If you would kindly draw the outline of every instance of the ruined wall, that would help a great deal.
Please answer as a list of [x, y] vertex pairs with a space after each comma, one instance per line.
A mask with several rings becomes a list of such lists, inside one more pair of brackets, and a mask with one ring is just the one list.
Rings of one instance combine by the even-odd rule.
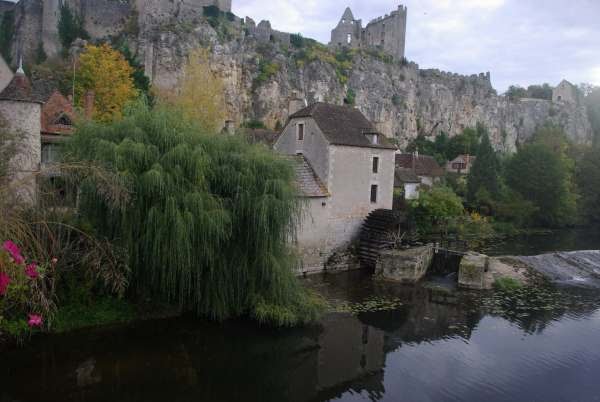
[[397, 60], [402, 60], [405, 55], [406, 27], [407, 27], [407, 8], [403, 6], [399, 6], [397, 11], [393, 12], [389, 15], [375, 19], [368, 24], [363, 33], [362, 39], [364, 44], [368, 47], [378, 47], [388, 54], [392, 56]]

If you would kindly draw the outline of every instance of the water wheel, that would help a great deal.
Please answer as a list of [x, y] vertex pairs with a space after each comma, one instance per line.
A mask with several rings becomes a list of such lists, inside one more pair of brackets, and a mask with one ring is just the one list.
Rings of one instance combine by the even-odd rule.
[[401, 226], [406, 220], [406, 215], [399, 211], [384, 209], [379, 209], [371, 212], [366, 218], [360, 233], [359, 242], [359, 257], [362, 265], [366, 267], [374, 268], [381, 251], [392, 247], [399, 242], [401, 234]]

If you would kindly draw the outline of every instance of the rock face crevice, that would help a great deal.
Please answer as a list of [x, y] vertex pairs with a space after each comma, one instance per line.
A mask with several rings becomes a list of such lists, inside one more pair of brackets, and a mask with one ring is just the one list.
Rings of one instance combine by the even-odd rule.
[[[591, 143], [592, 132], [585, 106], [575, 103], [529, 99], [513, 101], [496, 93], [491, 84], [489, 73], [469, 76], [422, 69], [416, 64], [388, 60], [366, 51], [356, 51], [352, 57], [351, 69], [343, 72], [343, 80], [333, 55], [302, 58], [306, 50], [277, 40], [275, 36], [268, 41], [253, 34], [244, 21], [236, 17], [222, 18], [218, 24], [206, 19], [199, 4], [215, 1], [101, 0], [107, 7], [85, 7], [91, 0], [79, 0], [81, 10], [86, 13], [86, 26], [95, 40], [118, 36], [125, 38], [145, 68], [146, 73], [156, 87], [172, 87], [177, 81], [187, 54], [196, 47], [211, 47], [211, 67], [225, 82], [228, 118], [238, 125], [249, 120], [259, 120], [272, 128], [284, 125], [287, 119], [289, 100], [296, 94], [310, 103], [318, 101], [342, 104], [351, 91], [354, 95], [354, 103], [380, 131], [403, 147], [420, 133], [431, 137], [444, 131], [452, 137], [467, 128], [482, 122], [489, 130], [492, 142], [497, 149], [510, 152], [532, 135], [537, 127], [549, 122], [563, 127], [569, 137], [579, 143]], [[15, 43], [21, 44], [24, 55], [33, 55], [45, 32], [38, 23], [44, 11], [40, 0], [22, 0], [17, 6]], [[261, 70], [265, 65], [275, 66], [268, 75]], [[231, 6], [229, 1], [216, 2], [223, 7]]]

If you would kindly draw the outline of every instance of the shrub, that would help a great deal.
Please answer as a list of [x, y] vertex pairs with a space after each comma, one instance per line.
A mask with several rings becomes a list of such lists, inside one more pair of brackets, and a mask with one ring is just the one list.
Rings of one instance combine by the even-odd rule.
[[508, 277], [502, 277], [495, 280], [493, 284], [494, 289], [498, 291], [510, 293], [517, 291], [523, 287], [522, 283], [516, 279]]
[[292, 46], [299, 49], [304, 47], [305, 43], [304, 44], [304, 39], [301, 34], [291, 34], [290, 37], [290, 42]]
[[278, 63], [273, 62], [262, 59], [259, 64], [259, 72], [258, 76], [254, 80], [254, 86], [257, 87], [269, 81], [272, 77], [278, 73], [281, 67]]
[[436, 228], [446, 230], [451, 219], [455, 219], [464, 215], [464, 210], [461, 199], [448, 187], [440, 186], [436, 186], [431, 189], [421, 191], [418, 199], [410, 202], [410, 213], [417, 226], [417, 230], [422, 234], [427, 234], [432, 232]]
[[346, 96], [344, 100], [344, 103], [348, 105], [353, 105], [355, 104], [356, 96], [355, 91], [351, 88], [349, 88], [347, 92]]

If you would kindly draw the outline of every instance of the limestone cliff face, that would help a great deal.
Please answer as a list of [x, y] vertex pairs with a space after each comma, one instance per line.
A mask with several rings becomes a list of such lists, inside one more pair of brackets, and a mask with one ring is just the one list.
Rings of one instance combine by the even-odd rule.
[[[324, 57], [298, 62], [299, 50], [278, 42], [273, 30], [274, 41], [269, 41], [269, 34], [252, 37], [250, 27], [238, 18], [224, 18], [213, 28], [203, 16], [201, 4], [230, 4], [229, 0], [179, 0], [175, 2], [152, 0], [93, 0], [95, 7], [87, 7], [92, 0], [69, 0], [85, 18], [86, 28], [95, 39], [126, 38], [145, 67], [146, 72], [155, 86], [170, 87], [176, 83], [186, 56], [193, 48], [209, 46], [212, 50], [212, 68], [225, 80], [229, 119], [239, 124], [248, 120], [260, 120], [272, 128], [287, 121], [289, 98], [295, 93], [310, 102], [323, 101], [341, 104], [351, 89], [355, 94], [355, 104], [386, 135], [397, 139], [400, 146], [404, 146], [420, 132], [432, 136], [444, 131], [453, 136], [480, 122], [487, 126], [498, 149], [513, 151], [516, 145], [531, 136], [537, 126], [549, 121], [562, 126], [573, 140], [582, 143], [591, 142], [591, 127], [584, 107], [574, 104], [535, 100], [512, 101], [497, 95], [491, 85], [489, 75], [460, 76], [435, 70], [421, 70], [415, 63], [404, 65], [362, 52], [356, 55], [343, 85], [339, 77], [339, 71]], [[56, 24], [56, 15], [45, 15], [41, 0], [21, 0], [16, 8], [15, 56], [20, 45], [22, 54], [31, 59], [40, 43], [53, 43], [47, 31]], [[276, 64], [276, 73], [258, 80], [263, 63]]]
[[[285, 123], [288, 112], [288, 101], [295, 92], [309, 102], [324, 101], [341, 104], [350, 88], [356, 93], [355, 104], [386, 135], [397, 139], [400, 146], [404, 146], [420, 132], [433, 136], [443, 131], [453, 136], [481, 121], [490, 131], [493, 142], [498, 149], [513, 151], [518, 143], [527, 140], [539, 125], [549, 122], [562, 126], [572, 139], [580, 143], [591, 142], [591, 128], [585, 108], [579, 105], [531, 99], [512, 101], [498, 95], [491, 85], [489, 75], [464, 76], [432, 70], [420, 70], [416, 64], [403, 65], [387, 62], [365, 54], [355, 56], [347, 83], [342, 85], [333, 66], [327, 62], [316, 60], [302, 65], [296, 62], [291, 50], [281, 49], [277, 43], [259, 43], [240, 28], [227, 39], [206, 24], [201, 23], [190, 31], [176, 29], [143, 33], [137, 41], [139, 54], [146, 61], [146, 69], [156, 86], [173, 86], [181, 72], [181, 65], [188, 51], [198, 46], [212, 46], [212, 68], [223, 77], [226, 86], [229, 117], [238, 124], [251, 119], [261, 120], [270, 127]], [[264, 82], [256, 83], [261, 60], [277, 64], [280, 70]]]

